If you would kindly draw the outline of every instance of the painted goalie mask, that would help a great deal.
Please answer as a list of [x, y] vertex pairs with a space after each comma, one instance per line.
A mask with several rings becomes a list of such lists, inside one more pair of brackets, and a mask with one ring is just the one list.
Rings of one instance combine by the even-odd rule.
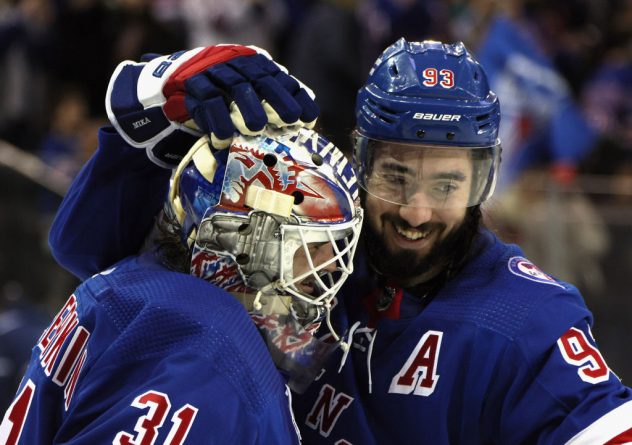
[[303, 391], [320, 370], [322, 360], [337, 344], [319, 341], [313, 334], [324, 320], [335, 338], [338, 338], [329, 321], [329, 315], [336, 293], [350, 273], [362, 222], [362, 216], [355, 173], [343, 154], [331, 143], [311, 130], [292, 131], [270, 130], [259, 136], [237, 136], [228, 149], [216, 151], [210, 148], [207, 137], [201, 138], [191, 149], [174, 172], [165, 213], [177, 222], [183, 242], [191, 251], [191, 274], [202, 278], [230, 292], [244, 304], [262, 333], [278, 368], [288, 376], [290, 386], [297, 391]]

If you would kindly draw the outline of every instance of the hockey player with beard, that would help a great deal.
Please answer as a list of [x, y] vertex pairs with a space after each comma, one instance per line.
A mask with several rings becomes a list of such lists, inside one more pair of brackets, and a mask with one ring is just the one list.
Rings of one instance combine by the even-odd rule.
[[[402, 39], [385, 50], [375, 63], [364, 86], [358, 93], [354, 153], [366, 216], [361, 250], [356, 256], [355, 271], [341, 291], [331, 322], [335, 332], [344, 332], [343, 341], [326, 364], [319, 378], [294, 399], [293, 406], [304, 443], [405, 444], [462, 444], [618, 444], [632, 441], [632, 393], [608, 367], [591, 333], [593, 318], [576, 288], [541, 271], [517, 246], [504, 243], [481, 223], [481, 205], [492, 195], [500, 162], [500, 104], [488, 84], [484, 70], [462, 44], [451, 45], [433, 41], [409, 42]], [[68, 235], [80, 222], [64, 227], [57, 221], [51, 235], [51, 244], [61, 263], [71, 270], [82, 269], [73, 252], [105, 267], [127, 251], [106, 249], [105, 245], [128, 245], [131, 241], [106, 214], [102, 217], [109, 226], [105, 237], [88, 246]], [[99, 193], [97, 183], [88, 188], [76, 184], [62, 211], [68, 223], [76, 205]], [[127, 196], [128, 203], [111, 198], [103, 204], [121, 214], [133, 214], [129, 204], [135, 196]], [[119, 163], [122, 177], [131, 177]], [[116, 153], [109, 159], [116, 165]]]

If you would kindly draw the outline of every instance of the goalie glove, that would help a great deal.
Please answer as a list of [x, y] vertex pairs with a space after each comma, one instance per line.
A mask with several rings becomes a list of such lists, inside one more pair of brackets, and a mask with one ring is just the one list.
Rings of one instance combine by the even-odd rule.
[[247, 135], [260, 134], [267, 124], [278, 127], [295, 126], [313, 127], [319, 112], [311, 90], [287, 73], [286, 69], [273, 61], [267, 52], [258, 48], [238, 45], [217, 45], [156, 57], [149, 61], [139, 62], [125, 61], [119, 64], [110, 80], [106, 96], [106, 110], [112, 124], [127, 143], [135, 147], [146, 149], [149, 158], [158, 165], [168, 168], [176, 166], [195, 140], [204, 134], [210, 135], [213, 148], [226, 148], [236, 132]]

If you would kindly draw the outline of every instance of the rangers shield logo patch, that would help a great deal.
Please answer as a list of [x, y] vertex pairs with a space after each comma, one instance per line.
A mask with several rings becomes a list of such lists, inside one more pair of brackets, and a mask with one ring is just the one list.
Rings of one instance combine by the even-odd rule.
[[564, 289], [564, 286], [553, 278], [542, 271], [535, 265], [527, 259], [523, 257], [511, 257], [508, 262], [508, 267], [510, 272], [515, 275], [536, 282], [557, 286]]

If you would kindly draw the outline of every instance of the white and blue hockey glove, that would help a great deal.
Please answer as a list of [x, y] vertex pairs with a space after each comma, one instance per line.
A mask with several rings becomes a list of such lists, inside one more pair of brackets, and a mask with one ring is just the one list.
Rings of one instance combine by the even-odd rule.
[[204, 134], [210, 135], [213, 146], [219, 149], [228, 146], [235, 133], [250, 135], [261, 133], [266, 125], [281, 127], [294, 125], [313, 127], [319, 112], [312, 91], [288, 73], [286, 69], [273, 61], [267, 52], [256, 47], [236, 45], [216, 45], [157, 57], [140, 63], [125, 61], [119, 64], [109, 82], [106, 99], [107, 114], [112, 124], [126, 141], [134, 147], [146, 149], [149, 158], [158, 165], [168, 168], [176, 166], [195, 140]]

